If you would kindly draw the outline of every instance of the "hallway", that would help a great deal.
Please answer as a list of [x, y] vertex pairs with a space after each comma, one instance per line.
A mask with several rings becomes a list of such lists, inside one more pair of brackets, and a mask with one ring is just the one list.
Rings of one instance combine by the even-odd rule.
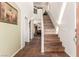
[[22, 57], [24, 56], [28, 57], [32, 56], [36, 56], [40, 55], [41, 48], [41, 44], [39, 43], [41, 43], [40, 38], [40, 36], [35, 36], [33, 40], [32, 38], [32, 41], [30, 43], [26, 43], [26, 45], [20, 52], [16, 54], [16, 57], [20, 57], [18, 56]]
[[[27, 43], [26, 44], [24, 48], [20, 51], [18, 51], [20, 52], [16, 54], [15, 57], [20, 57], [18, 56], [23, 57], [69, 57], [65, 52], [64, 50], [66, 49], [62, 46], [62, 41], [61, 43], [59, 36], [58, 38], [58, 34], [54, 33], [56, 32], [53, 24], [51, 21], [51, 20], [47, 12], [43, 13], [46, 15], [43, 15], [44, 25], [44, 38], [45, 36], [44, 45], [44, 53], [41, 53], [41, 35], [39, 34], [34, 35], [34, 37], [31, 42]], [[37, 34], [37, 31], [36, 32]]]
[[14, 56], [17, 57], [70, 57], [64, 52], [59, 53], [61, 52], [58, 53], [54, 52], [55, 53], [49, 52], [47, 52], [43, 54], [41, 52], [41, 41], [40, 37], [41, 39], [40, 35], [36, 35], [34, 38], [34, 40], [33, 38], [31, 42], [26, 44], [27, 45]]
[[[2, 15], [0, 21], [0, 29], [1, 27], [0, 32], [0, 56], [3, 57], [1, 56], [10, 57], [67, 57], [71, 56], [72, 57], [76, 56], [76, 50], [75, 33], [75, 15], [74, 17], [75, 13], [74, 11], [75, 3], [69, 3], [59, 2], [61, 3], [55, 2], [10, 2], [12, 3], [6, 2], [2, 2], [1, 1], [0, 6], [4, 8], [1, 8], [1, 13], [2, 11], [1, 15]], [[9, 11], [7, 6], [11, 7]], [[5, 11], [3, 14], [2, 10], [3, 11]], [[45, 13], [46, 12], [48, 13]], [[40, 34], [42, 35], [39, 35]]]
[[41, 39], [40, 41], [40, 36], [35, 36], [35, 38], [28, 44], [26, 44], [26, 46], [14, 56], [17, 57], [68, 57], [68, 56], [65, 52], [61, 53], [55, 53], [57, 52], [53, 53], [46, 53], [42, 54], [40, 48], [41, 50], [40, 46], [41, 48], [41, 41], [40, 43]]

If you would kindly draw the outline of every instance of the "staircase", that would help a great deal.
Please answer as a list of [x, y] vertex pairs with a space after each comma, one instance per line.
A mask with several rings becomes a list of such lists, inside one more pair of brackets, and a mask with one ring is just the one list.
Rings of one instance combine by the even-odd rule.
[[44, 43], [45, 41], [44, 46], [45, 47], [44, 50], [46, 52], [64, 52], [64, 47], [62, 45], [62, 41], [61, 43], [59, 36], [58, 38], [58, 34], [54, 33], [56, 32], [54, 27], [48, 14], [44, 14], [43, 16], [44, 26], [44, 41], [45, 39]]

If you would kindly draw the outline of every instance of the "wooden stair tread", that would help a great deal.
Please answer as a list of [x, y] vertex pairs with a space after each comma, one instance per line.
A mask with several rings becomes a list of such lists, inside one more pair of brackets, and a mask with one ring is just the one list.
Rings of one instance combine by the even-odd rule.
[[45, 47], [44, 51], [45, 49], [45, 52], [64, 52], [64, 47], [59, 46], [55, 46], [51, 47], [47, 46], [49, 47]]
[[49, 21], [46, 21], [45, 19], [44, 24], [49, 24], [53, 22]]
[[49, 40], [47, 39], [43, 40], [46, 42], [53, 42], [51, 43], [56, 42], [61, 42], [59, 39], [55, 39], [57, 40], [53, 39], [51, 40], [50, 38]]
[[44, 26], [54, 26], [51, 24], [44, 24]]
[[47, 46], [53, 46], [51, 47], [56, 46], [62, 46], [62, 43], [61, 42], [57, 42], [57, 43], [52, 44], [54, 43], [44, 43], [46, 47]]
[[61, 45], [62, 47], [62, 42], [52, 42], [54, 43], [50, 42], [46, 42], [43, 44], [47, 45], [51, 45], [49, 46], [54, 45]]
[[54, 27], [51, 23], [50, 25], [45, 24], [44, 27], [50, 27], [54, 29]]
[[53, 42], [51, 43], [56, 42], [62, 42], [58, 39], [45, 39], [45, 42]]
[[52, 24], [51, 20], [49, 19], [47, 19], [43, 21], [45, 23], [43, 24], [48, 23]]
[[47, 26], [49, 27], [46, 27], [45, 25], [44, 29], [54, 29], [53, 25], [52, 27]]
[[63, 43], [60, 41], [52, 41], [54, 42], [45, 41], [45, 44], [52, 44]]
[[[48, 36], [44, 35], [45, 38], [50, 39], [59, 39], [59, 37], [53, 36]], [[48, 34], [47, 33], [47, 35], [48, 35]], [[49, 33], [49, 35], [50, 35], [50, 34]]]
[[60, 40], [59, 37], [52, 37], [46, 36], [48, 37], [44, 36], [45, 38], [43, 39], [48, 40]]
[[58, 34], [44, 34], [44, 36], [49, 37], [58, 37]]
[[58, 47], [52, 47], [54, 48], [48, 47], [50, 48], [45, 48], [45, 51], [49, 50], [50, 51], [58, 51], [59, 50], [64, 51], [64, 47], [60, 47], [56, 46]]
[[47, 31], [49, 32], [43, 32], [46, 34], [55, 34], [57, 32], [49, 31], [51, 32]]
[[64, 52], [64, 49], [50, 49], [46, 50], [45, 48], [45, 52]]
[[52, 31], [50, 30], [55, 31], [56, 31], [53, 27], [53, 29], [48, 28], [43, 30], [48, 31]]
[[47, 28], [51, 29], [54, 29], [54, 26], [44, 26], [44, 29], [49, 29]]
[[60, 40], [59, 37], [46, 37], [46, 35], [44, 39], [47, 40]]
[[55, 37], [47, 36], [48, 37], [44, 36], [45, 38], [43, 39], [48, 40], [60, 40], [59, 37]]
[[58, 46], [54, 46], [50, 45], [51, 46], [47, 45], [46, 46], [47, 49], [53, 48], [52, 49], [54, 48], [58, 49], [63, 48], [64, 50], [64, 47], [59, 45], [60, 46], [56, 45]]

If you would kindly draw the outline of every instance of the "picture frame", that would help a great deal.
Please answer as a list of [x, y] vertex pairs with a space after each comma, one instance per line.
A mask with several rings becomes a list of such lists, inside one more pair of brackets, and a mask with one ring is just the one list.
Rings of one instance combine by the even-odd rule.
[[13, 7], [13, 6], [6, 2], [0, 2], [0, 22], [2, 22], [12, 24], [16, 24], [17, 26], [18, 13], [17, 9]]

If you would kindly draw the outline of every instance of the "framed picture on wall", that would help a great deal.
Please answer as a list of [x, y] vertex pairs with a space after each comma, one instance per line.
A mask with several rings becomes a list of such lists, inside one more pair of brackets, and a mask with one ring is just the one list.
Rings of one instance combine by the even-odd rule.
[[37, 14], [37, 10], [38, 9], [34, 8], [34, 13]]
[[0, 2], [0, 22], [3, 22], [13, 24], [17, 24], [17, 21], [18, 13], [17, 9], [13, 7], [13, 6], [6, 2]]

